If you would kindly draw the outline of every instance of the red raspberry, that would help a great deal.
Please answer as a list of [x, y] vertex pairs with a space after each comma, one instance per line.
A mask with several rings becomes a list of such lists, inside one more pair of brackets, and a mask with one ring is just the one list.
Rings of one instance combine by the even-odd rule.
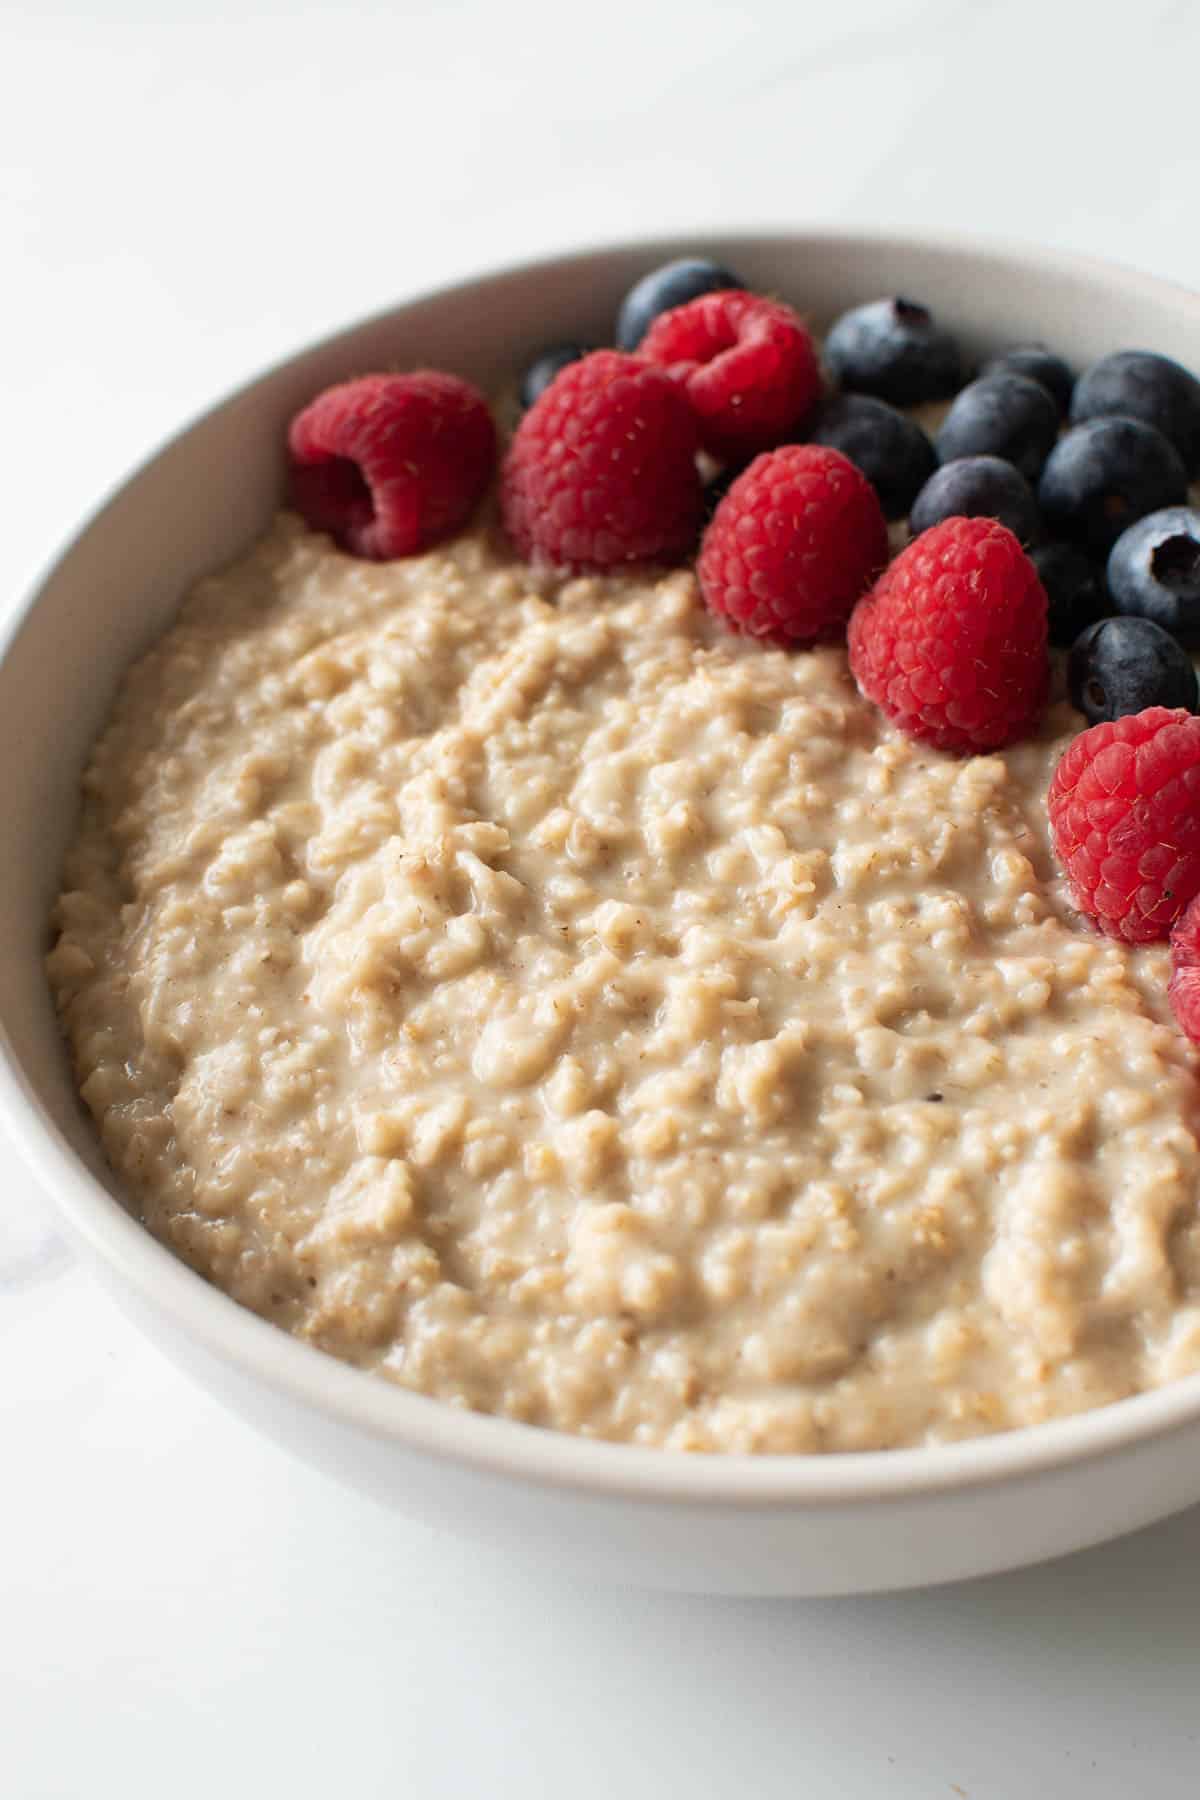
[[1107, 934], [1133, 943], [1167, 938], [1170, 927], [1200, 889], [1200, 719], [1183, 709], [1153, 708], [1097, 724], [1074, 739], [1058, 763], [1048, 791], [1047, 803], [1053, 846], [1066, 872], [1075, 904]]
[[635, 357], [613, 351], [597, 351], [563, 368], [524, 416], [515, 433], [503, 467], [501, 499], [505, 527], [523, 558], [569, 569], [603, 569], [638, 560], [666, 560], [687, 555], [695, 540], [703, 510], [703, 493], [696, 465], [697, 433], [687, 402], [666, 374]]
[[704, 534], [697, 569], [701, 589], [709, 608], [743, 633], [784, 642], [807, 643], [838, 634], [856, 601], [887, 560], [887, 527], [874, 489], [852, 462], [837, 450], [813, 445], [787, 446], [759, 455], [731, 485]]
[[945, 750], [968, 753], [993, 750], [1017, 738], [1032, 724], [1044, 701], [1048, 684], [1047, 599], [1036, 570], [1011, 531], [994, 519], [952, 517], [927, 530], [902, 551], [855, 610], [848, 632], [850, 666], [861, 690], [906, 734]]
[[293, 419], [288, 435], [292, 503], [314, 529], [329, 532], [343, 548], [362, 558], [385, 560], [410, 555], [454, 533], [466, 523], [491, 478], [496, 458], [496, 431], [483, 396], [468, 383], [451, 374], [423, 370], [405, 374], [377, 374], [327, 388]]
[[1172, 971], [1168, 985], [1168, 995], [1178, 1023], [1185, 1034], [1193, 1043], [1200, 1044], [1200, 899], [1191, 902], [1172, 928], [1170, 936]]
[[807, 417], [821, 396], [821, 377], [814, 342], [800, 317], [788, 306], [738, 289], [710, 292], [658, 316], [639, 346], [639, 355], [670, 370], [672, 377], [681, 383], [698, 421], [703, 447], [718, 458], [737, 461], [779, 443]]

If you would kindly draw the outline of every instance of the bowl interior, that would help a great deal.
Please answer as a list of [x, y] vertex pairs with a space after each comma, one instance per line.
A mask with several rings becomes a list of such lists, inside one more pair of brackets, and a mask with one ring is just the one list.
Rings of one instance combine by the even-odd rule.
[[[620, 297], [639, 274], [670, 256], [696, 249], [695, 243], [667, 241], [588, 252], [493, 275], [399, 306], [290, 359], [203, 416], [144, 464], [95, 515], [51, 568], [14, 626], [0, 668], [0, 766], [5, 770], [4, 813], [7, 866], [0, 912], [0, 1028], [8, 1060], [9, 1110], [27, 1152], [34, 1138], [68, 1150], [115, 1199], [118, 1191], [77, 1097], [43, 974], [47, 919], [76, 810], [80, 769], [126, 664], [163, 628], [190, 582], [236, 555], [263, 529], [281, 496], [283, 435], [290, 415], [325, 384], [375, 367], [431, 365], [451, 368], [495, 391], [538, 347], [565, 337], [604, 344]], [[848, 304], [896, 292], [931, 304], [973, 355], [1019, 341], [1044, 341], [1077, 367], [1110, 348], [1145, 345], [1200, 367], [1200, 299], [1126, 271], [1019, 249], [899, 241], [884, 237], [801, 234], [786, 236], [717, 236], [704, 247], [740, 271], [748, 285], [781, 294], [821, 327]], [[74, 1226], [88, 1234], [107, 1202], [91, 1182], [58, 1194]], [[217, 1306], [221, 1298], [206, 1291], [202, 1304]], [[286, 1354], [314, 1355], [290, 1344]]]

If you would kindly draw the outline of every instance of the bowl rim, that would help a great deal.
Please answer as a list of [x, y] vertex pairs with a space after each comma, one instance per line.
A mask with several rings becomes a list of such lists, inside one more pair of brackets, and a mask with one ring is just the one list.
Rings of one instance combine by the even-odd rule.
[[[461, 1409], [340, 1362], [242, 1307], [169, 1252], [92, 1174], [55, 1125], [18, 1063], [0, 1022], [0, 1125], [86, 1257], [150, 1312], [163, 1315], [213, 1357], [293, 1403], [402, 1449], [515, 1483], [642, 1501], [789, 1509], [877, 1503], [936, 1492], [977, 1490], [1116, 1455], [1200, 1421], [1200, 1373], [1070, 1416], [997, 1434], [935, 1446], [857, 1452], [688, 1454], [585, 1437]], [[583, 245], [466, 275], [415, 294], [296, 347], [189, 419], [114, 483], [32, 582], [0, 634], [2, 663], [46, 589], [128, 487], [184, 436], [309, 354], [334, 352], [339, 342], [419, 306], [503, 280], [618, 257], [668, 258], [696, 251], [695, 231]], [[714, 230], [703, 235], [706, 249], [735, 263], [738, 252], [769, 255], [774, 246], [834, 255], [869, 248], [881, 256], [917, 253], [944, 259], [1118, 284], [1128, 295], [1200, 309], [1200, 295], [1181, 285], [1108, 260], [1001, 239], [953, 233], [902, 232], [874, 226], [840, 230], [814, 223], [812, 227]]]

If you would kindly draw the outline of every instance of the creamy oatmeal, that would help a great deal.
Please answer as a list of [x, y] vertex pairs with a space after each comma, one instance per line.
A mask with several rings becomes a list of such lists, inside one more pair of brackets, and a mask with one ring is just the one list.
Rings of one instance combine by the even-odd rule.
[[1051, 708], [1038, 741], [963, 762], [904, 740], [853, 689], [842, 650], [787, 653], [726, 637], [705, 615], [691, 572], [553, 582], [531, 576], [486, 528], [408, 563], [356, 563], [286, 516], [243, 562], [196, 588], [173, 629], [130, 674], [85, 778], [85, 818], [68, 863], [50, 972], [88, 1106], [144, 1221], [183, 1258], [250, 1308], [337, 1356], [454, 1404], [604, 1438], [704, 1451], [846, 1450], [945, 1441], [1075, 1412], [1200, 1368], [1200, 1088], [1166, 1001], [1167, 947], [1132, 950], [1099, 937], [1072, 913], [1048, 854], [1043, 799], [1054, 760], [1081, 720], [1065, 703]]

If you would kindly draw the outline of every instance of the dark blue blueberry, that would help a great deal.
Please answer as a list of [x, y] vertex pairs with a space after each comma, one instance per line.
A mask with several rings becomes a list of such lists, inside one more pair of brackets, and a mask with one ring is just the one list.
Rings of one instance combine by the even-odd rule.
[[1015, 347], [988, 360], [979, 371], [981, 377], [1002, 373], [1016, 373], [1037, 381], [1053, 396], [1061, 417], [1067, 414], [1071, 401], [1074, 379], [1070, 369], [1064, 360], [1040, 345], [1029, 345]]
[[1101, 574], [1092, 561], [1074, 545], [1053, 541], [1029, 552], [1047, 594], [1049, 642], [1060, 647], [1070, 646], [1084, 629], [1112, 611], [1111, 603]]
[[528, 409], [541, 395], [563, 368], [581, 359], [589, 353], [587, 348], [575, 343], [563, 343], [543, 350], [524, 370], [519, 382], [519, 398], [522, 408]]
[[882, 401], [863, 395], [834, 395], [824, 406], [810, 440], [814, 443], [838, 449], [856, 465], [874, 486], [886, 519], [905, 518], [915, 498], [938, 464], [930, 439], [917, 423]]
[[1072, 703], [1093, 724], [1138, 712], [1150, 706], [1181, 707], [1195, 714], [1199, 706], [1196, 672], [1189, 657], [1173, 637], [1147, 619], [1118, 617], [1101, 620], [1088, 627], [1073, 644], [1068, 659], [1068, 685]]
[[1081, 544], [1097, 556], [1106, 556], [1119, 535], [1138, 519], [1165, 506], [1184, 503], [1188, 476], [1173, 445], [1153, 427], [1131, 418], [1105, 416], [1090, 419], [1067, 432], [1052, 450], [1039, 480], [1038, 499], [1048, 529], [1056, 535]]
[[1119, 612], [1149, 618], [1184, 644], [1200, 648], [1200, 512], [1186, 506], [1175, 506], [1150, 514], [1131, 526], [1116, 542], [1109, 557], [1107, 577], [1114, 604]]
[[977, 379], [959, 391], [934, 440], [942, 463], [970, 456], [993, 454], [1011, 463], [1030, 481], [1036, 480], [1059, 433], [1059, 411], [1052, 397], [1038, 382], [1016, 373], [999, 373]]
[[963, 368], [957, 341], [936, 324], [928, 308], [897, 296], [861, 305], [841, 315], [832, 327], [824, 343], [824, 359], [836, 383], [845, 390], [873, 395], [900, 407], [947, 397], [962, 384]]
[[745, 285], [737, 275], [724, 266], [705, 258], [685, 258], [663, 265], [641, 278], [627, 294], [618, 312], [615, 339], [618, 348], [629, 353], [636, 349], [653, 321], [662, 313], [709, 292], [739, 288]]
[[1071, 407], [1071, 422], [1117, 414], [1136, 418], [1160, 431], [1177, 449], [1189, 474], [1200, 470], [1200, 383], [1189, 371], [1165, 356], [1143, 351], [1121, 351], [1102, 358], [1086, 369], [1075, 386]]
[[1010, 463], [993, 456], [977, 456], [946, 463], [925, 484], [911, 508], [909, 523], [914, 536], [951, 516], [994, 517], [1010, 529], [1025, 546], [1040, 536], [1040, 524], [1035, 496], [1022, 474]]

